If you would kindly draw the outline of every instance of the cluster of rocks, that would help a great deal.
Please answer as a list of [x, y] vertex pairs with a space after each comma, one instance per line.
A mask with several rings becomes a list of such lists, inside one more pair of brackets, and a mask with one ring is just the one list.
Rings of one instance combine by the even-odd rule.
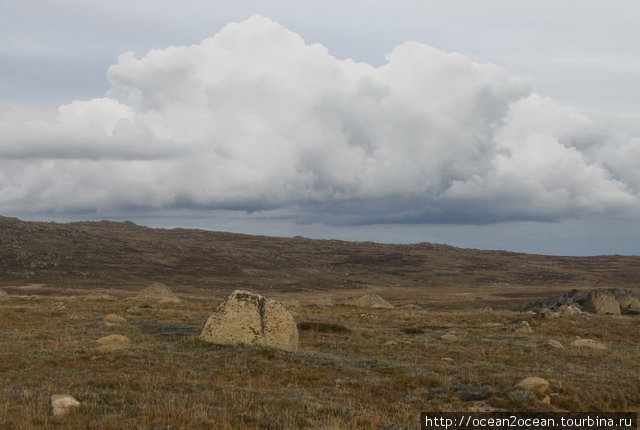
[[577, 289], [524, 303], [519, 309], [522, 311], [531, 311], [541, 313], [555, 312], [564, 316], [572, 315], [582, 312], [587, 312], [595, 314], [603, 314], [619, 315], [623, 312], [633, 313], [640, 312], [640, 295], [629, 290], [615, 289], [596, 289], [587, 293]]

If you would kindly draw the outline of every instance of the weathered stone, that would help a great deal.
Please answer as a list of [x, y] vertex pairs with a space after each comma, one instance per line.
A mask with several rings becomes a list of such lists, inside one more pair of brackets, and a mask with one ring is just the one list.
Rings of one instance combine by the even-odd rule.
[[602, 289], [591, 290], [588, 295], [583, 307], [585, 311], [596, 314], [605, 314], [620, 315], [620, 307], [614, 295], [611, 291]]
[[402, 306], [403, 309], [407, 309], [416, 310], [422, 309], [419, 305], [415, 304], [406, 304]]
[[529, 377], [522, 380], [516, 384], [516, 388], [523, 390], [528, 391], [532, 393], [539, 398], [544, 396], [549, 387], [549, 382], [544, 379], [537, 377]]
[[640, 300], [636, 297], [629, 294], [625, 295], [622, 295], [616, 298], [621, 310], [625, 310], [640, 311]]
[[600, 350], [607, 349], [607, 346], [599, 342], [589, 339], [578, 339], [570, 343], [570, 346], [575, 347], [594, 349]]
[[547, 349], [554, 349], [563, 350], [565, 349], [563, 345], [558, 341], [556, 340], [551, 339], [544, 342], [543, 342], [541, 346]]
[[126, 336], [114, 334], [115, 335], [112, 335], [106, 336], [95, 341], [100, 345], [121, 344], [125, 344], [130, 343], [131, 339]]
[[125, 318], [116, 314], [108, 314], [103, 317], [104, 322], [105, 321], [117, 323], [124, 322], [127, 320]]
[[182, 302], [166, 285], [162, 283], [154, 282], [144, 289], [140, 294], [136, 296], [136, 300], [142, 301], [167, 302]]
[[124, 350], [126, 346], [126, 344], [120, 343], [116, 344], [111, 344], [99, 345], [96, 349], [97, 352], [104, 353], [109, 353]]
[[581, 314], [583, 312], [582, 311], [579, 307], [574, 304], [567, 306], [561, 311], [561, 316], [566, 317], [568, 317]]
[[376, 294], [367, 294], [355, 300], [356, 306], [360, 307], [375, 308], [385, 308], [389, 309], [395, 307], [389, 303], [383, 298]]
[[518, 321], [506, 324], [505, 324], [501, 326], [500, 327], [509, 331], [519, 333], [531, 333], [533, 332], [530, 326], [527, 321]]
[[237, 290], [227, 297], [209, 317], [205, 323], [199, 338], [208, 342], [228, 345], [243, 344], [270, 347], [288, 350], [298, 350], [298, 333], [296, 323], [288, 311], [278, 301], [245, 291]]
[[79, 406], [81, 404], [73, 396], [69, 395], [51, 395], [51, 404], [52, 412], [53, 416], [58, 417], [62, 417], [66, 416], [69, 412], [70, 408]]

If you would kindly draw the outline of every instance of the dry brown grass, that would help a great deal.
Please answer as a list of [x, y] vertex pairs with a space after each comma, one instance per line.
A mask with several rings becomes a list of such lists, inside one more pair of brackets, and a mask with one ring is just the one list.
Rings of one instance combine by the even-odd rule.
[[[640, 365], [637, 340], [640, 330], [640, 316], [604, 317], [589, 315], [551, 319], [508, 311], [486, 312], [475, 310], [380, 310], [349, 307], [302, 307], [295, 312], [308, 329], [300, 330], [300, 352], [289, 352], [261, 348], [218, 346], [201, 342], [196, 336], [214, 304], [191, 302], [157, 305], [155, 311], [138, 315], [125, 313], [131, 303], [42, 297], [11, 297], [0, 300], [0, 428], [89, 428], [94, 429], [151, 428], [264, 428], [417, 428], [420, 411], [467, 410], [479, 399], [510, 410], [637, 410], [640, 405]], [[551, 381], [552, 405], [510, 403], [505, 396], [521, 378], [540, 376]], [[82, 405], [65, 418], [55, 422], [48, 405], [51, 394], [72, 394]], [[123, 334], [132, 340], [123, 350], [97, 353], [95, 340], [110, 334]], [[574, 349], [567, 345], [578, 335], [607, 343], [606, 351]], [[533, 327], [534, 334], [507, 333], [496, 326], [524, 318]], [[557, 339], [567, 347], [564, 351], [544, 350], [538, 344], [547, 339]], [[109, 313], [127, 317], [119, 326], [105, 327], [103, 317]], [[441, 335], [455, 331], [457, 341], [443, 341]], [[399, 342], [395, 345], [383, 345], [390, 340]]]

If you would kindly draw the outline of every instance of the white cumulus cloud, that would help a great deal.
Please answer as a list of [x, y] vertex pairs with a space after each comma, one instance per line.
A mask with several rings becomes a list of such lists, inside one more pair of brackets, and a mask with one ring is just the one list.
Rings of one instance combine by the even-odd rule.
[[445, 52], [411, 41], [394, 48], [380, 67], [332, 57], [321, 44], [309, 45], [299, 36], [267, 18], [255, 16], [243, 22], [231, 24], [199, 44], [150, 51], [141, 58], [125, 52], [107, 72], [112, 88], [105, 97], [61, 105], [54, 120], [0, 110], [0, 204], [14, 211], [122, 210], [128, 208], [196, 208], [246, 210], [274, 210], [303, 222], [323, 222], [329, 224], [404, 223], [482, 223], [509, 220], [549, 220], [638, 210], [640, 187], [640, 140], [604, 132], [586, 117], [531, 92], [531, 83], [491, 64], [478, 64], [459, 54]]

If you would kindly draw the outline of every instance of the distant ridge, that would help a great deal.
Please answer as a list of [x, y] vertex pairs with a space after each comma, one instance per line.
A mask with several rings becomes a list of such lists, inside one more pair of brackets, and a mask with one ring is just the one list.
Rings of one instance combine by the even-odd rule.
[[192, 286], [229, 292], [235, 289], [257, 289], [261, 291], [320, 291], [324, 289], [350, 289], [374, 286], [397, 286], [418, 287], [447, 286], [461, 288], [485, 285], [552, 285], [570, 288], [615, 287], [638, 287], [640, 283], [640, 256], [563, 257], [523, 254], [504, 251], [484, 251], [427, 243], [400, 245], [299, 238], [281, 238], [179, 228], [157, 229], [137, 225], [129, 221], [74, 222], [65, 224], [49, 222], [28, 222], [0, 216], [0, 287], [33, 283], [42, 283], [59, 288], [121, 288], [140, 290], [154, 280], [174, 286]]

